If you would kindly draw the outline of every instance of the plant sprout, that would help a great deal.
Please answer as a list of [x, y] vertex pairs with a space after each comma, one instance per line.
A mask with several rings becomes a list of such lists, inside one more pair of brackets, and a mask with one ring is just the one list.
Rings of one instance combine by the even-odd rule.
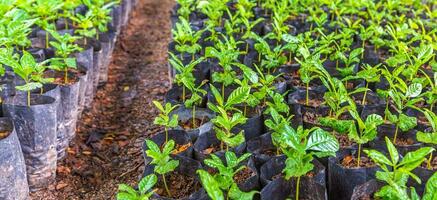
[[174, 109], [178, 107], [178, 105], [173, 106], [169, 103], [166, 103], [165, 106], [161, 105], [162, 104], [156, 101], [153, 101], [153, 104], [158, 108], [161, 113], [155, 118], [154, 123], [154, 124], [164, 126], [165, 132], [165, 143], [167, 143], [168, 139], [168, 129], [171, 128], [177, 127], [178, 123], [178, 115], [174, 114], [170, 115]]
[[168, 188], [167, 183], [165, 177], [166, 174], [175, 170], [175, 168], [179, 166], [179, 161], [177, 160], [173, 160], [170, 156], [175, 147], [175, 142], [172, 140], [168, 140], [170, 141], [166, 142], [162, 150], [162, 152], [160, 149], [158, 145], [152, 141], [150, 140], [146, 140], [146, 144], [149, 149], [145, 151], [147, 155], [152, 158], [152, 160], [149, 164], [154, 164], [154, 172], [161, 175], [162, 177], [165, 189], [168, 195], [168, 198], [172, 196], [169, 189]]

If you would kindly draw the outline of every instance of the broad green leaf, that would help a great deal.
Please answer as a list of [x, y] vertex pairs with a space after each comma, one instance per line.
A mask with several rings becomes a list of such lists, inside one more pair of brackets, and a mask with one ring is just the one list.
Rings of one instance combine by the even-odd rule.
[[437, 144], [437, 132], [429, 133], [427, 133], [419, 131], [419, 132], [416, 133], [417, 140], [420, 142], [430, 144]]
[[368, 156], [370, 158], [375, 162], [382, 167], [386, 165], [391, 166], [392, 164], [391, 162], [386, 156], [379, 152], [375, 150], [364, 150], [364, 151]]
[[37, 89], [42, 87], [44, 86], [40, 83], [36, 82], [30, 82], [23, 85], [14, 87], [18, 90], [23, 91], [29, 91]]
[[414, 169], [420, 165], [425, 159], [425, 157], [433, 151], [434, 151], [434, 148], [428, 147], [423, 147], [415, 151], [407, 153], [399, 164], [399, 166], [402, 166], [402, 168], [407, 169], [410, 171]]
[[165, 109], [164, 108], [161, 104], [160, 102], [156, 101], [152, 101], [155, 106], [163, 113], [165, 113]]
[[415, 117], [411, 117], [406, 115], [402, 113], [399, 116], [399, 128], [403, 131], [407, 131], [412, 129], [417, 126], [417, 118]]
[[317, 128], [317, 129], [313, 131], [311, 135], [309, 137], [307, 142], [306, 149], [309, 150], [324, 152], [331, 152], [335, 153], [339, 148], [339, 144], [335, 137], [334, 137], [329, 133], [320, 128]]
[[433, 200], [437, 199], [437, 172], [435, 172], [429, 179], [426, 184], [425, 189], [424, 195], [422, 200]]
[[151, 174], [147, 176], [143, 178], [142, 178], [138, 185], [139, 191], [143, 194], [144, 194], [149, 190], [156, 184], [157, 180], [157, 176], [155, 174]]
[[233, 183], [228, 193], [228, 195], [231, 199], [236, 200], [252, 200], [254, 195], [259, 192], [256, 191], [244, 192], [239, 189], [236, 183]]
[[223, 193], [220, 188], [219, 185], [213, 177], [207, 172], [203, 170], [197, 170], [197, 174], [198, 173], [203, 186], [209, 197], [213, 200], [224, 200], [224, 196]]
[[239, 87], [233, 91], [229, 96], [226, 103], [226, 107], [230, 107], [234, 105], [242, 103], [246, 100], [249, 95], [250, 91], [250, 88], [248, 87]]
[[399, 160], [399, 156], [398, 152], [396, 148], [393, 144], [388, 137], [385, 137], [385, 140], [387, 148], [391, 158], [392, 164], [397, 164]]
[[405, 96], [408, 97], [412, 98], [416, 97], [420, 95], [422, 91], [422, 84], [418, 83], [414, 83], [410, 85], [409, 85], [406, 92]]

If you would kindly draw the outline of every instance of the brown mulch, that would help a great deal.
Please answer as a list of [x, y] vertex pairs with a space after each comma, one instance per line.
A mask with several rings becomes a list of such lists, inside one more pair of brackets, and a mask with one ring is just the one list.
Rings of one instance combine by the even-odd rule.
[[62, 199], [75, 200], [98, 200], [115, 199], [117, 188], [120, 183], [136, 184], [144, 170], [141, 146], [145, 138], [161, 130], [153, 124], [153, 119], [156, 115], [157, 111], [152, 104], [152, 100], [162, 100], [165, 93], [170, 85], [167, 70], [167, 45], [170, 39], [170, 10], [174, 4], [172, 0], [140, 0], [132, 14], [129, 23], [119, 37], [117, 43], [109, 70], [109, 79], [106, 85], [99, 89], [91, 110], [84, 111], [78, 127], [77, 136], [70, 146], [67, 157], [62, 161], [58, 162], [57, 177], [56, 181], [47, 189], [30, 194], [32, 199], [39, 200], [58, 200]]

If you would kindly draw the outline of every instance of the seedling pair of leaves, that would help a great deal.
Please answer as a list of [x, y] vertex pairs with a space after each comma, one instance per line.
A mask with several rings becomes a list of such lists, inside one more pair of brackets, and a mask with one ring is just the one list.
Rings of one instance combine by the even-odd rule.
[[9, 48], [16, 47], [20, 47], [24, 48], [29, 46], [31, 43], [28, 37], [31, 31], [31, 26], [33, 26], [38, 19], [30, 19], [25, 11], [18, 9], [12, 9], [5, 14], [0, 21], [0, 45]]
[[70, 56], [74, 53], [82, 50], [83, 49], [76, 44], [75, 45], [75, 41], [81, 37], [73, 36], [67, 33], [63, 34], [65, 35], [60, 35], [57, 31], [49, 30], [50, 34], [56, 41], [50, 41], [50, 45], [55, 48], [55, 54], [57, 58], [51, 60], [52, 69], [64, 72], [64, 84], [68, 83], [68, 68], [78, 69], [77, 68], [76, 58]]
[[380, 68], [381, 64], [380, 64], [373, 66], [366, 64], [362, 65], [363, 69], [359, 71], [354, 75], [348, 76], [341, 80], [344, 81], [360, 79], [364, 80], [366, 83], [366, 87], [365, 85], [366, 90], [364, 92], [363, 98], [361, 104], [362, 105], [364, 106], [366, 104], [366, 100], [369, 84], [370, 83], [372, 83], [379, 82], [381, 77], [381, 70]]
[[176, 48], [177, 51], [181, 53], [181, 54], [186, 53], [193, 55], [193, 59], [195, 54], [201, 50], [202, 48], [198, 43], [198, 41], [205, 30], [195, 31], [191, 28], [189, 21], [182, 17], [179, 17], [179, 21], [176, 23], [175, 27], [172, 31], [174, 41], [177, 43]]
[[174, 128], [178, 126], [178, 115], [174, 114], [170, 114], [179, 106], [177, 105], [173, 106], [169, 103], [166, 103], [164, 107], [161, 103], [153, 100], [153, 104], [158, 108], [161, 113], [155, 118], [154, 123], [154, 124], [164, 126], [165, 132], [165, 141], [167, 144], [168, 140], [168, 129], [170, 128]]
[[358, 144], [357, 167], [360, 167], [361, 155], [361, 149], [362, 145], [367, 143], [373, 140], [377, 137], [377, 127], [384, 122], [383, 118], [378, 114], [374, 114], [368, 115], [365, 121], [362, 120], [353, 101], [349, 100], [349, 106], [344, 107], [344, 109], [347, 109], [354, 120], [341, 120], [337, 119], [338, 117], [334, 118], [330, 117], [320, 118], [319, 121], [321, 125], [333, 128], [337, 132], [341, 134], [348, 134], [348, 138]]
[[[208, 103], [208, 108], [218, 114], [215, 118], [211, 120], [214, 125], [214, 129], [216, 133], [216, 137], [221, 141], [226, 144], [226, 148], [231, 147], [235, 147], [239, 145], [245, 141], [243, 130], [236, 134], [232, 133], [232, 129], [239, 124], [244, 124], [247, 119], [241, 112], [241, 111], [233, 106], [243, 103], [248, 97], [250, 93], [250, 88], [246, 87], [240, 87], [234, 90], [229, 96], [225, 103], [224, 97], [220, 95], [219, 91], [212, 85], [210, 87], [213, 94], [217, 102], [217, 106], [211, 103]], [[223, 145], [221, 148], [223, 149]]]
[[314, 168], [313, 162], [314, 156], [319, 157], [334, 156], [339, 148], [339, 142], [329, 133], [320, 128], [305, 129], [300, 125], [296, 130], [288, 125], [285, 125], [283, 130], [278, 135], [277, 139], [280, 143], [281, 149], [287, 157], [283, 171], [285, 175], [285, 179], [289, 179], [293, 177], [297, 178], [295, 196], [297, 200], [299, 199], [300, 185], [300, 179]]
[[170, 140], [166, 142], [161, 151], [159, 146], [157, 144], [150, 140], [146, 140], [146, 144], [149, 149], [145, 151], [147, 156], [152, 158], [152, 161], [149, 163], [154, 165], [154, 172], [161, 175], [163, 180], [164, 186], [169, 197], [171, 197], [171, 193], [168, 187], [165, 177], [165, 175], [169, 173], [174, 171], [179, 165], [179, 161], [177, 160], [173, 160], [170, 155], [175, 149], [175, 144], [174, 140]]
[[311, 53], [308, 48], [305, 44], [301, 44], [303, 45], [299, 45], [298, 52], [303, 58], [302, 60], [296, 57], [295, 60], [300, 64], [299, 73], [300, 79], [306, 86], [306, 96], [305, 103], [308, 107], [309, 103], [309, 85], [311, 81], [320, 76], [321, 70], [324, 70], [322, 65], [322, 61], [320, 59], [320, 54], [318, 53]]
[[[401, 160], [398, 151], [391, 141], [386, 136], [385, 140], [390, 158], [388, 158], [383, 154], [375, 150], [363, 150], [383, 171], [376, 171], [376, 178], [387, 183], [387, 185], [383, 186], [374, 196], [384, 199], [395, 199], [410, 200], [420, 199], [412, 186], [410, 189], [410, 195], [406, 186], [407, 182], [410, 177], [420, 184], [421, 182], [419, 177], [412, 173], [413, 170], [419, 166], [426, 160], [426, 156], [436, 149], [429, 147], [424, 147], [412, 152], [408, 152]], [[427, 184], [426, 193], [423, 199], [432, 199], [435, 195], [436, 187], [435, 188], [436, 179], [435, 174], [430, 180], [430, 185]]]
[[[201, 100], [201, 96], [199, 94], [205, 95], [206, 91], [199, 88], [203, 85], [197, 86], [196, 87], [195, 80], [196, 80], [193, 74], [195, 67], [199, 64], [204, 61], [204, 58], [200, 58], [196, 60], [191, 61], [189, 64], [185, 65], [183, 63], [179, 58], [172, 53], [169, 53], [171, 57], [169, 61], [173, 68], [178, 72], [175, 76], [175, 81], [178, 85], [183, 87], [182, 95], [182, 99], [184, 103], [186, 103], [187, 108], [188, 107], [192, 107], [189, 105], [193, 105]], [[191, 99], [188, 104], [187, 106], [186, 99], [186, 89], [188, 89], [192, 92]]]
[[194, 5], [196, 1], [194, 0], [176, 0], [180, 7], [177, 12], [178, 15], [182, 17], [186, 20], [189, 20], [189, 17], [191, 13], [195, 10], [195, 6]]
[[157, 177], [155, 174], [151, 174], [147, 176], [143, 178], [142, 178], [138, 185], [138, 191], [131, 187], [131, 186], [124, 184], [120, 184], [118, 188], [118, 192], [116, 196], [117, 200], [149, 200], [151, 196], [152, 196], [154, 192], [150, 191], [154, 186], [157, 182]]
[[0, 51], [0, 63], [7, 66], [11, 67], [15, 74], [24, 80], [25, 84], [20, 86], [16, 86], [16, 89], [22, 91], [27, 91], [27, 104], [30, 108], [30, 91], [35, 89], [42, 88], [43, 84], [49, 83], [53, 81], [53, 78], [44, 78], [44, 72], [49, 66], [45, 65], [50, 62], [50, 60], [46, 60], [38, 64], [35, 59], [31, 54], [26, 51], [23, 51], [23, 54], [20, 59], [19, 55], [13, 53], [12, 49], [1, 48]]
[[391, 73], [383, 70], [383, 73], [390, 85], [390, 88], [387, 90], [376, 90], [382, 96], [389, 97], [393, 102], [393, 107], [397, 113], [393, 114], [388, 107], [389, 103], [387, 101], [387, 106], [385, 110], [385, 115], [390, 122], [396, 125], [395, 136], [394, 134], [393, 142], [396, 143], [398, 131], [400, 129], [405, 132], [414, 128], [417, 124], [417, 118], [408, 116], [403, 113], [405, 108], [411, 108], [419, 110], [415, 105], [417, 103], [424, 100], [420, 96], [422, 92], [422, 83], [413, 83], [408, 85], [400, 78], [396, 76], [403, 68], [397, 68]]
[[199, 174], [202, 184], [208, 195], [212, 200], [222, 200], [226, 199], [239, 200], [251, 200], [256, 193], [259, 193], [256, 191], [244, 192], [240, 190], [238, 186], [234, 181], [234, 176], [240, 171], [247, 167], [246, 166], [239, 164], [251, 156], [247, 153], [238, 158], [234, 152], [228, 151], [225, 154], [226, 162], [226, 166], [218, 156], [212, 154], [210, 159], [205, 159], [204, 163], [208, 166], [217, 169], [218, 173], [211, 175], [207, 171], [203, 170], [198, 170], [197, 173]]
[[223, 35], [223, 41], [218, 41], [215, 45], [215, 47], [207, 47], [205, 50], [205, 56], [208, 58], [214, 58], [218, 60], [218, 65], [224, 70], [221, 72], [214, 72], [212, 75], [213, 82], [222, 83], [222, 92], [224, 92], [224, 87], [232, 84], [237, 77], [237, 74], [233, 68], [234, 66], [239, 68], [243, 73], [244, 77], [248, 79], [254, 83], [258, 82], [258, 77], [256, 73], [251, 69], [243, 64], [238, 62], [238, 56], [242, 53], [238, 51], [237, 45], [242, 42], [236, 42], [232, 36], [227, 37]]
[[[92, 15], [93, 21], [93, 26], [97, 28], [98, 31], [102, 32], [106, 32], [108, 31], [107, 24], [113, 19], [110, 15], [113, 6], [117, 5], [119, 2], [119, 0], [82, 0], [84, 4], [88, 7], [89, 11]], [[97, 32], [96, 34], [96, 38], [98, 41], [99, 37], [99, 35]]]

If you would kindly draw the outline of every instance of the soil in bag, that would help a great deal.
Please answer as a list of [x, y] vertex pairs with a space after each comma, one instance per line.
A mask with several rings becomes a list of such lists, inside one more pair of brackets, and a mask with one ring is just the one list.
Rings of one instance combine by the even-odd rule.
[[193, 118], [193, 108], [185, 108], [183, 105], [176, 110], [171, 114], [177, 114], [178, 116], [178, 129], [180, 129], [185, 130], [193, 142], [194, 141], [195, 141], [199, 135], [204, 134], [209, 134], [212, 130], [213, 125], [210, 119], [214, 118], [214, 113], [206, 109], [202, 108], [197, 108], [197, 106], [194, 110], [194, 121]]
[[57, 127], [56, 114], [57, 106], [54, 98], [46, 96], [31, 94], [30, 97], [30, 106], [27, 105], [27, 95], [18, 95], [6, 99], [3, 105], [3, 110], [6, 116], [10, 117], [12, 119], [18, 135], [25, 160], [29, 186], [31, 191], [34, 191], [45, 188], [55, 180], [56, 172], [57, 155], [56, 148], [56, 133]]
[[380, 168], [368, 158], [366, 157], [364, 153], [361, 153], [361, 160], [359, 168], [357, 165], [357, 159], [356, 150], [347, 149], [343, 149], [338, 152], [336, 157], [330, 157], [328, 160], [328, 181], [329, 199], [335, 199], [344, 200], [348, 199], [352, 196], [353, 190], [356, 186], [362, 184], [371, 179], [375, 178], [375, 174]]

